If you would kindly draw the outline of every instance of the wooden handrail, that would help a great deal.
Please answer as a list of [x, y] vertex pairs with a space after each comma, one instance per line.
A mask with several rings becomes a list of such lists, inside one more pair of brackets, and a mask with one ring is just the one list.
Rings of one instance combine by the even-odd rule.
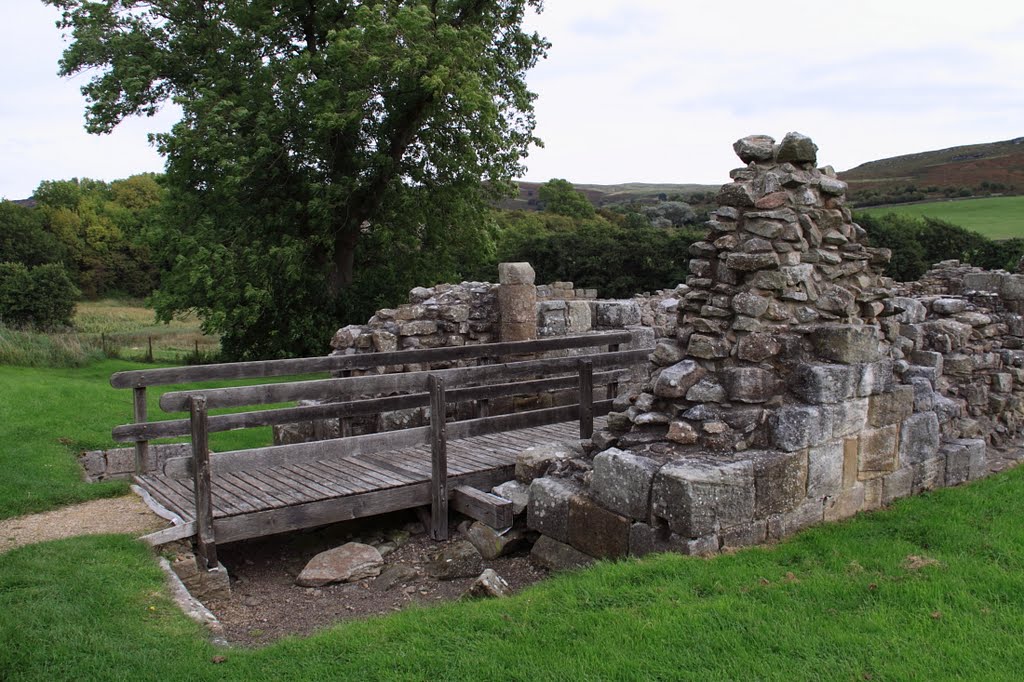
[[289, 359], [216, 364], [188, 367], [160, 368], [119, 372], [111, 376], [110, 383], [115, 388], [130, 388], [231, 379], [247, 379], [266, 378], [332, 371], [371, 369], [375, 367], [498, 357], [509, 355], [522, 355], [548, 351], [578, 348], [591, 348], [631, 342], [633, 335], [630, 331], [613, 331], [526, 341], [479, 344], [438, 348]]

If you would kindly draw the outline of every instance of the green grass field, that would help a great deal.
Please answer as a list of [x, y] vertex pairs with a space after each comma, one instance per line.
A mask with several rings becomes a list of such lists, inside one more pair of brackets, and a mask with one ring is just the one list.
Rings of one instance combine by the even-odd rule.
[[994, 239], [1024, 238], [1024, 196], [1012, 196], [922, 203], [917, 204], [894, 205], [857, 209], [870, 215], [882, 215], [890, 213], [899, 213], [917, 217], [926, 216], [943, 220], [980, 233], [985, 236]]
[[[45, 368], [0, 366], [0, 384], [3, 388], [3, 398], [0, 402], [0, 511], [0, 518], [47, 510], [56, 506], [125, 493], [126, 483], [89, 484], [81, 481], [76, 456], [80, 451], [115, 447], [110, 431], [114, 426], [132, 422], [132, 397], [130, 391], [113, 389], [108, 382], [113, 372], [153, 366], [119, 360], [105, 360], [80, 368]], [[272, 438], [270, 427], [211, 434], [211, 448], [221, 451], [270, 444]], [[149, 418], [156, 420], [186, 416], [163, 413], [158, 406], [159, 395], [182, 386], [152, 388], [147, 393]], [[240, 380], [207, 383], [202, 385], [212, 387], [252, 383]]]
[[1018, 680], [1024, 659], [1024, 468], [969, 485], [905, 500], [888, 510], [813, 529], [775, 547], [757, 548], [708, 560], [669, 555], [602, 565], [580, 573], [560, 576], [506, 600], [456, 603], [340, 625], [311, 637], [287, 639], [262, 649], [216, 649], [167, 599], [150, 551], [133, 540], [116, 536], [80, 538], [25, 547], [0, 556], [0, 669], [7, 680], [330, 680], [866, 680]]

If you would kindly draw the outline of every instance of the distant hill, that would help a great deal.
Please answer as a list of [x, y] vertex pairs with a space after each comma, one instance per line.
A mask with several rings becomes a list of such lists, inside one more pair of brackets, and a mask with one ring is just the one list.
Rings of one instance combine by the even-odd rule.
[[969, 190], [968, 194], [1004, 193], [1011, 194], [1024, 193], [1024, 136], [1000, 142], [969, 145], [899, 156], [868, 162], [846, 171], [839, 173], [839, 177], [849, 183], [852, 198], [873, 190], [877, 193], [891, 192], [895, 188], [911, 185], [928, 196], [953, 195], [952, 190]]
[[[582, 192], [592, 204], [598, 207], [608, 204], [635, 201], [642, 202], [654, 202], [660, 198], [687, 197], [695, 193], [716, 193], [722, 185], [655, 183], [627, 183], [608, 185], [573, 183], [576, 190]], [[519, 196], [500, 203], [500, 207], [508, 209], [537, 210], [537, 189], [544, 183], [524, 182], [519, 182]]]

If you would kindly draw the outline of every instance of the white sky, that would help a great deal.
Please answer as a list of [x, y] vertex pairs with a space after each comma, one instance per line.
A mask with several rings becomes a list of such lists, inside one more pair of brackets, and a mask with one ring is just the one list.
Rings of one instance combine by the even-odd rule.
[[[548, 57], [527, 78], [537, 93], [537, 134], [547, 145], [530, 155], [526, 180], [541, 181], [560, 176], [579, 183], [656, 182], [726, 183], [729, 169], [739, 165], [730, 148], [733, 141], [747, 134], [764, 133], [779, 138], [792, 129], [811, 136], [820, 147], [819, 160], [842, 170], [876, 158], [959, 145], [1024, 137], [1024, 4], [1018, 1], [862, 0], [857, 2], [732, 0], [547, 0], [544, 13], [529, 22], [553, 43]], [[169, 128], [174, 114], [126, 122], [111, 136], [90, 136], [83, 129], [84, 101], [78, 91], [84, 79], [59, 79], [55, 73], [64, 42], [54, 24], [57, 13], [34, 0], [0, 0], [0, 198], [27, 198], [41, 180], [86, 177], [108, 180], [162, 168], [162, 161], [146, 140], [146, 132]]]

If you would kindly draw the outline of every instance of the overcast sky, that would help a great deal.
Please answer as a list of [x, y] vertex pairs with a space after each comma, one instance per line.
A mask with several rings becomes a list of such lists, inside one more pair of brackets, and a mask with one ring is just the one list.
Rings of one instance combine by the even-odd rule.
[[[546, 145], [530, 154], [526, 179], [540, 181], [560, 176], [579, 183], [658, 182], [723, 183], [739, 161], [731, 153], [731, 142], [747, 134], [766, 133], [779, 139], [791, 129], [811, 136], [820, 147], [819, 161], [843, 170], [877, 158], [966, 144], [1024, 137], [1024, 2], [909, 0], [768, 3], [758, 0], [680, 2], [676, 0], [548, 0], [544, 13], [529, 22], [553, 43], [548, 57], [527, 78], [537, 94], [538, 135]], [[1, 0], [0, 31], [0, 198], [27, 198], [41, 180], [86, 177], [108, 180], [162, 168], [163, 162], [147, 142], [146, 132], [169, 128], [173, 114], [125, 122], [113, 135], [90, 136], [83, 129], [82, 79], [60, 79], [55, 73], [64, 42], [54, 24], [57, 14], [34, 0]]]

